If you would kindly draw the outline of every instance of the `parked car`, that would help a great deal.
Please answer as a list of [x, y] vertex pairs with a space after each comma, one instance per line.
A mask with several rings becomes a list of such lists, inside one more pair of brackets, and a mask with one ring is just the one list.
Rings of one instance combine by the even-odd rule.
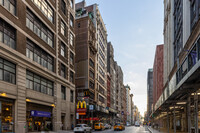
[[127, 123], [126, 126], [131, 126], [131, 124]]
[[120, 131], [125, 130], [125, 128], [124, 124], [120, 123], [116, 123], [114, 126], [114, 131], [120, 130], [122, 130]]
[[135, 124], [136, 127], [140, 127], [140, 125], [138, 121], [136, 121]]
[[95, 123], [94, 128], [96, 130], [104, 130], [105, 128], [103, 123], [99, 122], [97, 123]]
[[86, 124], [77, 124], [74, 129], [74, 133], [91, 133], [92, 132], [92, 128], [90, 127]]
[[104, 125], [105, 129], [111, 129], [111, 125], [110, 124], [106, 124]]

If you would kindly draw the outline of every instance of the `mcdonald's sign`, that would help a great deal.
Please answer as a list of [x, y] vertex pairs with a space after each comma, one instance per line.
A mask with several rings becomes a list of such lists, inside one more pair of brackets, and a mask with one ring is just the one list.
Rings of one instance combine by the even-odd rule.
[[77, 105], [77, 109], [84, 108], [86, 109], [87, 105], [86, 107], [86, 102], [84, 101], [78, 101]]
[[86, 115], [87, 110], [87, 106], [85, 101], [78, 101], [77, 106], [77, 113], [79, 113], [79, 115]]

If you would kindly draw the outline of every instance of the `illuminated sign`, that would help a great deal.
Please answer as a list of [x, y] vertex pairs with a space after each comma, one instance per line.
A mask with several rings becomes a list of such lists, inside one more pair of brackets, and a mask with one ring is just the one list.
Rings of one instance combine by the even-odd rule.
[[85, 101], [78, 101], [77, 106], [77, 113], [79, 113], [79, 115], [86, 115], [87, 110], [87, 106]]

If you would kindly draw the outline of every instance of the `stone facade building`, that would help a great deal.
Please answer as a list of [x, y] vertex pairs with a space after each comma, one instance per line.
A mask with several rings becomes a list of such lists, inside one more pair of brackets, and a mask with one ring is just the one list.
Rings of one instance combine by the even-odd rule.
[[71, 129], [71, 125], [74, 124], [75, 106], [75, 100], [74, 67], [75, 46], [74, 43], [74, 22], [75, 18], [74, 5], [74, 1], [60, 0], [53, 1], [39, 0], [1, 0], [0, 3], [0, 99], [1, 113], [0, 115], [1, 119], [0, 123], [2, 132], [8, 128], [9, 132], [24, 133], [33, 131], [52, 130]]

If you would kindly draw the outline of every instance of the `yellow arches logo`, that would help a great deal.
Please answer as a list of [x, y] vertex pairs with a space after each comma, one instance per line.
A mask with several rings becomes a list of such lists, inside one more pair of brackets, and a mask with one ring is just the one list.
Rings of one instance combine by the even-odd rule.
[[86, 109], [86, 102], [84, 101], [80, 102], [82, 101], [78, 101], [77, 105], [77, 109], [81, 108], [79, 109], [84, 108]]

